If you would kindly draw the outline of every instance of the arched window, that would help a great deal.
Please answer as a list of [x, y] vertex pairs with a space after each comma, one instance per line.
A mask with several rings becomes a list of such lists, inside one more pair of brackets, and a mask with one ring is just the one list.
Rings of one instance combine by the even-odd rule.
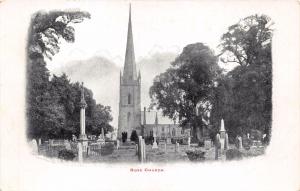
[[172, 129], [172, 136], [175, 136], [176, 134], [175, 129]]
[[131, 115], [129, 111], [127, 114], [127, 119], [128, 123], [130, 119], [130, 115]]
[[131, 94], [129, 92], [128, 97], [128, 104], [131, 104]]

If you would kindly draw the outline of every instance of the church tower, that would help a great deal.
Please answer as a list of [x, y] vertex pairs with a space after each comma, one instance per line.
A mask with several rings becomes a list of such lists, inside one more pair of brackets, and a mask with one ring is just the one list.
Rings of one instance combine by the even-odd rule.
[[127, 133], [127, 139], [130, 139], [130, 136], [133, 130], [137, 131], [138, 135], [140, 135], [141, 119], [141, 101], [140, 97], [141, 93], [141, 78], [140, 74], [141, 73], [137, 74], [136, 67], [134, 49], [132, 29], [131, 16], [131, 7], [130, 5], [129, 12], [128, 30], [127, 37], [127, 41], [125, 57], [125, 62], [123, 71], [123, 75], [120, 71], [120, 92], [119, 105], [118, 128], [118, 139], [122, 139], [122, 133]]

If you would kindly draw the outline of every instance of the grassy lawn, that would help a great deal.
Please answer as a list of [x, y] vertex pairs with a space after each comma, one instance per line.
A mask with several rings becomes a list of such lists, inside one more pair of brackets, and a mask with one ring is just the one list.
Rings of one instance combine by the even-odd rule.
[[[206, 149], [202, 147], [198, 147], [194, 146], [189, 147], [186, 145], [180, 145], [178, 152], [175, 152], [175, 144], [168, 144], [165, 151], [164, 145], [158, 145], [158, 149], [152, 149], [152, 145], [146, 145], [146, 162], [164, 163], [181, 162], [190, 162], [185, 151], [190, 150], [196, 151], [201, 151], [205, 152], [204, 157], [205, 155], [205, 161], [215, 161], [215, 148], [211, 147], [210, 149]], [[84, 156], [84, 161], [87, 162], [92, 162], [92, 163], [96, 162], [119, 163], [139, 163], [138, 157], [136, 153], [135, 145], [124, 145], [119, 147], [119, 149], [114, 148], [112, 154], [102, 155], [98, 154], [96, 155]], [[65, 148], [62, 146], [54, 147], [50, 150], [44, 149], [48, 147], [44, 146], [40, 148], [40, 154], [52, 158], [58, 158], [58, 152]], [[251, 148], [248, 150], [242, 149], [243, 157], [246, 158], [252, 157], [264, 154], [265, 148], [261, 147], [262, 148]], [[219, 155], [219, 161], [226, 161], [225, 153]], [[229, 145], [229, 148], [235, 148], [235, 145]], [[76, 161], [79, 159], [75, 156], [74, 161]], [[76, 148], [73, 152], [77, 155]]]

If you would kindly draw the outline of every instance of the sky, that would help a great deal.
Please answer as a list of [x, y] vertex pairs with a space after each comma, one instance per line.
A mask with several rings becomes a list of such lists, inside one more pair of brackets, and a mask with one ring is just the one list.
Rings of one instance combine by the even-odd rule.
[[[217, 52], [217, 47], [220, 41], [221, 36], [229, 26], [236, 23], [240, 19], [257, 12], [251, 12], [252, 9], [239, 7], [229, 3], [227, 8], [224, 4], [216, 3], [176, 2], [170, 2], [166, 1], [160, 2], [134, 2], [131, 3], [132, 7], [132, 20], [136, 59], [137, 61], [156, 52], [171, 51], [178, 53], [188, 44], [197, 42], [201, 42], [205, 43]], [[75, 25], [76, 37], [75, 43], [61, 43], [62, 51], [54, 57], [53, 61], [47, 65], [50, 70], [66, 63], [70, 60], [86, 59], [96, 55], [105, 57], [113, 61], [121, 67], [124, 60], [126, 41], [129, 7], [129, 3], [126, 1], [122, 2], [106, 2], [82, 5], [81, 9], [91, 13], [91, 19]]]
[[[241, 19], [255, 13], [261, 14], [256, 7], [255, 12], [249, 7], [249, 2], [246, 7], [239, 3], [232, 4], [222, 4], [217, 2], [211, 3], [204, 1], [200, 3], [192, 1], [181, 2], [175, 1], [150, 1], [146, 2], [138, 1], [131, 2], [132, 12], [132, 27], [136, 61], [138, 69], [142, 68], [142, 86], [144, 85], [142, 93], [142, 105], [147, 105], [151, 102], [148, 94], [148, 90], [151, 84], [153, 77], [166, 69], [168, 64], [179, 54], [186, 45], [193, 43], [200, 42], [204, 43], [217, 53], [219, 52], [218, 47], [222, 34], [226, 32], [228, 27], [236, 23]], [[52, 60], [47, 62], [47, 66], [50, 72], [57, 74], [65, 71], [72, 81], [83, 81], [87, 87], [91, 89], [97, 102], [112, 106], [113, 114], [113, 126], [117, 127], [119, 79], [118, 76], [120, 68], [123, 68], [125, 52], [129, 11], [129, 1], [110, 2], [101, 2], [85, 4], [81, 4], [80, 9], [84, 11], [88, 11], [91, 15], [91, 19], [87, 19], [82, 23], [74, 25], [75, 29], [75, 43], [67, 43], [63, 41], [60, 43], [61, 50]], [[233, 69], [233, 65], [226, 66], [221, 64], [220, 66], [228, 70]], [[95, 65], [99, 66], [96, 70], [101, 70], [101, 66], [105, 66], [106, 70], [100, 71], [95, 73]], [[153, 64], [155, 71], [151, 68], [152, 62], [158, 62]], [[145, 70], [152, 70], [150, 73]], [[84, 74], [79, 71], [85, 71]], [[98, 62], [95, 58], [99, 58]], [[81, 62], [81, 66], [77, 64]]]

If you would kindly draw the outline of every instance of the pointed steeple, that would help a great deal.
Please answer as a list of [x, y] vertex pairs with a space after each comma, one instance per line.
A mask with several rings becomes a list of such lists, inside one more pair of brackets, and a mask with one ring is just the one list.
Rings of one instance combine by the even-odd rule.
[[130, 3], [129, 12], [128, 30], [127, 35], [127, 41], [125, 57], [125, 62], [124, 67], [123, 78], [127, 80], [136, 80], [137, 78], [136, 66], [135, 59], [134, 49], [133, 38], [132, 30], [131, 15], [131, 5]]

